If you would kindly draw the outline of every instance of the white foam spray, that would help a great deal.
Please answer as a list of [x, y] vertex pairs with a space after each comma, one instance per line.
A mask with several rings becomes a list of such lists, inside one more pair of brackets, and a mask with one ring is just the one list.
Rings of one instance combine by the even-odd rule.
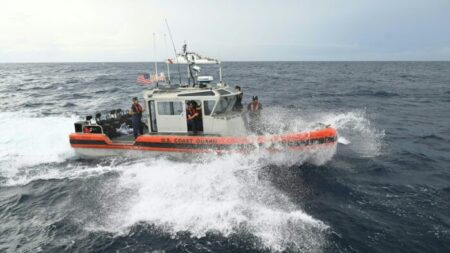
[[164, 158], [142, 160], [131, 164], [117, 166], [122, 172], [118, 186], [135, 192], [134, 197], [129, 198], [127, 202], [114, 203], [108, 208], [112, 211], [107, 222], [100, 228], [99, 224], [91, 224], [91, 229], [100, 229], [126, 233], [131, 226], [139, 222], [154, 224], [175, 236], [178, 231], [189, 231], [193, 237], [203, 237], [208, 232], [215, 232], [226, 236], [244, 230], [256, 236], [261, 240], [262, 246], [275, 250], [284, 250], [287, 246], [312, 252], [318, 251], [325, 244], [325, 237], [328, 226], [307, 214], [299, 207], [291, 202], [284, 193], [272, 186], [270, 182], [258, 177], [258, 172], [262, 165], [261, 160], [241, 155], [222, 156], [212, 161], [191, 163], [170, 161]]
[[269, 132], [276, 133], [296, 132], [307, 131], [322, 128], [323, 126], [330, 125], [338, 130], [338, 142], [345, 145], [358, 155], [364, 157], [372, 157], [380, 155], [383, 147], [383, 139], [385, 135], [384, 131], [376, 129], [372, 124], [367, 114], [364, 110], [356, 110], [347, 112], [329, 113], [318, 112], [314, 113], [309, 112], [295, 111], [291, 109], [275, 107], [265, 110], [266, 118], [271, 120], [266, 120], [266, 128]]
[[361, 110], [343, 113], [333, 114], [325, 114], [319, 115], [320, 119], [336, 127], [338, 132], [340, 142], [344, 142], [343, 144], [349, 147], [355, 153], [362, 157], [373, 157], [378, 156], [382, 153], [383, 141], [385, 134], [384, 130], [379, 130], [374, 127], [368, 117], [366, 111]]
[[15, 174], [21, 168], [45, 163], [60, 162], [74, 155], [69, 143], [68, 136], [73, 130], [73, 123], [77, 119], [74, 117], [54, 116], [46, 117], [38, 116], [34, 114], [21, 112], [0, 112], [0, 128], [2, 132], [0, 135], [0, 167], [2, 176], [10, 176]]

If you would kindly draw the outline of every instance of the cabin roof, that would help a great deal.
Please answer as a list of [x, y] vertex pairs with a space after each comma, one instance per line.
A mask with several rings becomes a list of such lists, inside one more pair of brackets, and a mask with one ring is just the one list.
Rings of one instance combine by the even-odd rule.
[[237, 95], [240, 93], [229, 86], [222, 87], [218, 86], [219, 87], [208, 87], [210, 86], [202, 88], [196, 87], [169, 87], [157, 88], [149, 90], [144, 91], [144, 98], [154, 98], [159, 99], [157, 98], [166, 99], [177, 99], [187, 97], [206, 98], [226, 96]]

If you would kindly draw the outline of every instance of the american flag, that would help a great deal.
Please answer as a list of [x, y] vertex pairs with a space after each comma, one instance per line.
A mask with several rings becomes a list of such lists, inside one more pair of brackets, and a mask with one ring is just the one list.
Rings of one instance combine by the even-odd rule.
[[150, 74], [146, 73], [141, 73], [143, 74], [139, 74], [137, 78], [137, 83], [142, 84], [151, 84], [153, 82], [150, 76]]

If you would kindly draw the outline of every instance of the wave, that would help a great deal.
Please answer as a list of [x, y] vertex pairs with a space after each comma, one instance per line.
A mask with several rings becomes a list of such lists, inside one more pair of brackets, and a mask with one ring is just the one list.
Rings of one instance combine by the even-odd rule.
[[97, 76], [94, 80], [94, 82], [106, 82], [123, 81], [127, 81], [127, 79], [125, 78], [118, 78], [117, 76], [105, 75], [99, 75], [101, 76]]
[[74, 214], [74, 218], [83, 229], [90, 231], [111, 233], [116, 236], [128, 236], [138, 224], [149, 224], [175, 238], [180, 234], [186, 233], [195, 238], [203, 238], [212, 233], [227, 237], [246, 233], [256, 236], [255, 248], [259, 248], [280, 251], [287, 249], [298, 251], [318, 252], [326, 245], [326, 239], [330, 231], [329, 226], [308, 214], [299, 206], [293, 203], [286, 194], [273, 186], [269, 178], [261, 176], [261, 170], [266, 165], [258, 158], [239, 155], [230, 155], [214, 159], [183, 162], [170, 160], [164, 157], [148, 159], [114, 161], [116, 159], [102, 160], [99, 164], [81, 161], [60, 163], [35, 171], [36, 175], [14, 182], [22, 184], [32, 182], [33, 186], [41, 180], [64, 179], [65, 184], [78, 185], [77, 180], [83, 179], [83, 187], [71, 189], [71, 196], [78, 204], [66, 211]]
[[440, 141], [445, 140], [445, 139], [437, 135], [434, 134], [431, 134], [427, 135], [419, 136], [420, 139], [428, 140], [429, 139], [434, 140], [438, 140]]
[[25, 108], [39, 108], [45, 106], [53, 106], [56, 104], [52, 102], [37, 102], [35, 103], [27, 103], [24, 105], [22, 106]]
[[81, 82], [79, 81], [81, 80], [74, 79], [70, 79], [66, 81], [65, 80], [65, 84], [73, 84]]
[[63, 107], [67, 107], [65, 108], [70, 107], [75, 107], [76, 105], [75, 104], [70, 102], [65, 102], [67, 103], [63, 103], [65, 104], [61, 106]]
[[64, 161], [65, 159], [74, 155], [70, 147], [68, 140], [68, 134], [73, 131], [73, 122], [77, 119], [74, 117], [54, 116], [48, 117], [44, 117], [29, 113], [19, 112], [0, 112], [0, 128], [3, 132], [0, 136], [0, 164], [1, 174], [15, 174], [19, 168], [45, 163], [58, 162]]
[[92, 96], [84, 94], [74, 93], [70, 96], [68, 96], [72, 99], [88, 99], [92, 98]]
[[[204, 237], [210, 232], [218, 233], [225, 237], [244, 231], [255, 235], [260, 241], [263, 246], [275, 250], [283, 250], [291, 247], [313, 251], [319, 250], [325, 243], [325, 238], [329, 227], [322, 222], [310, 216], [299, 207], [291, 202], [287, 196], [259, 176], [259, 170], [263, 165], [259, 159], [250, 159], [241, 155], [234, 155], [206, 161], [188, 162], [171, 161], [165, 158], [139, 160], [115, 167], [121, 174], [117, 182], [104, 187], [115, 187], [113, 191], [118, 194], [117, 198], [100, 196], [101, 199], [111, 199], [111, 203], [104, 203], [105, 209], [110, 210], [109, 216], [104, 218], [102, 222], [86, 223], [86, 229], [96, 231], [104, 231], [122, 234], [127, 234], [135, 225], [143, 222], [155, 225], [176, 238], [178, 232], [189, 232], [191, 236], [199, 238]], [[128, 194], [124, 201], [124, 192]]]
[[359, 91], [348, 93], [349, 96], [363, 96], [382, 97], [397, 97], [401, 95], [399, 94], [394, 92], [390, 92], [382, 90], [375, 91], [371, 90], [361, 90]]
[[403, 79], [405, 79], [409, 81], [413, 81], [418, 79], [420, 77], [417, 75], [405, 74], [401, 74], [399, 77]]
[[102, 90], [98, 90], [93, 93], [99, 94], [110, 93], [114, 93], [120, 91], [120, 89], [118, 88], [109, 88], [111, 89]]
[[373, 96], [378, 97], [396, 97], [401, 95], [398, 94], [393, 92], [381, 91], [377, 91], [373, 93]]

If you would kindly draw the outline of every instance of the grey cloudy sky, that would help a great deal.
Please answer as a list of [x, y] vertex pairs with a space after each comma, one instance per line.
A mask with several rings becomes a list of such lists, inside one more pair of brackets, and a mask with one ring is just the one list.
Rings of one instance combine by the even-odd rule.
[[186, 1], [140, 0], [1, 0], [0, 5], [0, 62], [50, 62], [73, 61], [150, 61], [154, 59], [152, 33], [157, 33], [157, 57], [161, 60], [167, 57], [164, 36], [167, 32], [163, 18], [169, 21], [177, 48], [186, 40], [192, 50], [224, 60], [450, 60], [450, 0], [349, 0], [245, 1], [206, 1], [192, 0]]

